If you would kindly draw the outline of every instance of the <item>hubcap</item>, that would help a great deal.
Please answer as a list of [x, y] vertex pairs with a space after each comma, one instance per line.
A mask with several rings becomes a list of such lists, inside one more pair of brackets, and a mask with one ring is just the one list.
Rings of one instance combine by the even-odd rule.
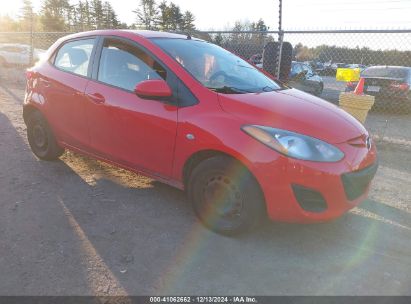
[[33, 128], [33, 139], [35, 144], [38, 148], [42, 148], [46, 145], [47, 141], [47, 137], [46, 133], [44, 129], [40, 124], [36, 124]]
[[203, 190], [204, 203], [206, 212], [211, 216], [217, 216], [229, 220], [233, 220], [240, 217], [243, 206], [241, 193], [237, 187], [228, 177], [222, 176], [212, 177], [206, 184]]

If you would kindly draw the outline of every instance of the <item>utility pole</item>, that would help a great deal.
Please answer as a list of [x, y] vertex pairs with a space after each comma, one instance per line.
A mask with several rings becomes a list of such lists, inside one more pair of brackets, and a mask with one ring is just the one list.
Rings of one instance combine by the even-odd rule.
[[284, 34], [282, 28], [282, 0], [279, 0], [279, 16], [278, 35], [278, 41], [277, 60], [277, 67], [276, 76], [279, 80], [280, 76], [281, 66], [282, 50]]

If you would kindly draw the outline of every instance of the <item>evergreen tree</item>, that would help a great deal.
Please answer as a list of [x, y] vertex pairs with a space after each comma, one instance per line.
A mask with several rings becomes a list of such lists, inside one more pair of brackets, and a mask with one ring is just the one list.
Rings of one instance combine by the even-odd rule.
[[137, 16], [137, 24], [138, 26], [148, 30], [153, 30], [157, 29], [158, 21], [158, 10], [156, 5], [155, 0], [140, 0], [140, 7], [137, 9], [133, 11]]
[[120, 23], [117, 17], [117, 15], [111, 5], [108, 1], [105, 1], [103, 5], [103, 28], [108, 29], [118, 28]]
[[83, 14], [84, 14], [85, 25], [85, 29], [90, 30], [94, 28], [93, 26], [93, 22], [92, 9], [90, 4], [88, 0], [85, 0], [84, 5], [84, 10]]
[[184, 23], [183, 15], [181, 12], [181, 11], [180, 7], [172, 2], [171, 1], [169, 6], [170, 22], [170, 29], [174, 31], [181, 30], [183, 29]]
[[30, 0], [23, 0], [23, 6], [20, 11], [21, 11], [21, 13], [19, 17], [20, 21], [20, 27], [22, 31], [30, 31], [32, 26], [34, 23], [35, 16], [34, 15], [32, 1]]
[[196, 29], [195, 26], [194, 21], [195, 23], [195, 18], [193, 14], [189, 11], [185, 11], [184, 15], [183, 16], [183, 28], [181, 28], [185, 31], [192, 32]]
[[104, 18], [103, 5], [101, 0], [92, 0], [91, 3], [91, 8], [90, 12], [91, 16], [91, 24], [94, 29], [101, 29], [103, 28]]
[[47, 31], [67, 31], [67, 17], [66, 13], [70, 6], [68, 0], [44, 0], [42, 6], [40, 19], [44, 30]]
[[159, 5], [158, 7], [159, 11], [159, 18], [158, 25], [160, 30], [166, 31], [170, 29], [171, 21], [171, 16], [170, 12], [169, 7], [166, 0], [163, 0]]
[[86, 21], [85, 8], [85, 4], [84, 2], [80, 0], [77, 5], [75, 13], [77, 17], [77, 30], [82, 31], [84, 31], [86, 28]]
[[11, 32], [18, 31], [19, 29], [19, 23], [8, 15], [3, 15], [5, 16], [0, 15], [0, 31], [7, 32]]
[[214, 38], [214, 43], [220, 46], [223, 44], [224, 40], [224, 39], [221, 33], [218, 33]]
[[173, 31], [190, 30], [195, 30], [194, 22], [195, 18], [193, 14], [188, 11], [184, 14], [181, 11], [180, 7], [172, 2], [171, 1], [169, 5], [165, 0], [160, 3], [159, 7], [159, 20], [158, 24], [160, 30], [165, 30], [165, 31], [169, 30]]

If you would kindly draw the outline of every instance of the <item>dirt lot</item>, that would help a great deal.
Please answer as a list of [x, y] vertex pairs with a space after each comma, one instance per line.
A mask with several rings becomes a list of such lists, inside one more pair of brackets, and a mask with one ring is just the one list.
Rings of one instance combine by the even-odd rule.
[[230, 294], [265, 295], [411, 295], [411, 159], [410, 146], [382, 142], [379, 147], [381, 165], [374, 183], [370, 199], [340, 219], [329, 223], [312, 225], [266, 224], [257, 233], [236, 238], [226, 238], [207, 231], [196, 220], [191, 209], [182, 192], [148, 179], [72, 153], [66, 153], [59, 162], [43, 162], [36, 159], [28, 147], [21, 115], [21, 101], [24, 93], [20, 85], [0, 83], [0, 295], [145, 295], [198, 294], [207, 295]]

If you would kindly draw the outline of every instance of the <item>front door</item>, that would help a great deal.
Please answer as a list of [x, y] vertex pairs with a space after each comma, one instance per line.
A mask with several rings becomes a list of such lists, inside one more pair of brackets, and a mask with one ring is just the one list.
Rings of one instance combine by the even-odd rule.
[[89, 125], [91, 146], [95, 153], [101, 156], [130, 167], [155, 173], [165, 177], [171, 176], [177, 125], [177, 105], [169, 102], [139, 98], [134, 92], [136, 85], [144, 80], [155, 79], [161, 79], [169, 80], [169, 76], [166, 70], [153, 57], [133, 43], [114, 38], [105, 38], [99, 56], [99, 65], [94, 80], [90, 81], [86, 89], [87, 102], [86, 109]]

